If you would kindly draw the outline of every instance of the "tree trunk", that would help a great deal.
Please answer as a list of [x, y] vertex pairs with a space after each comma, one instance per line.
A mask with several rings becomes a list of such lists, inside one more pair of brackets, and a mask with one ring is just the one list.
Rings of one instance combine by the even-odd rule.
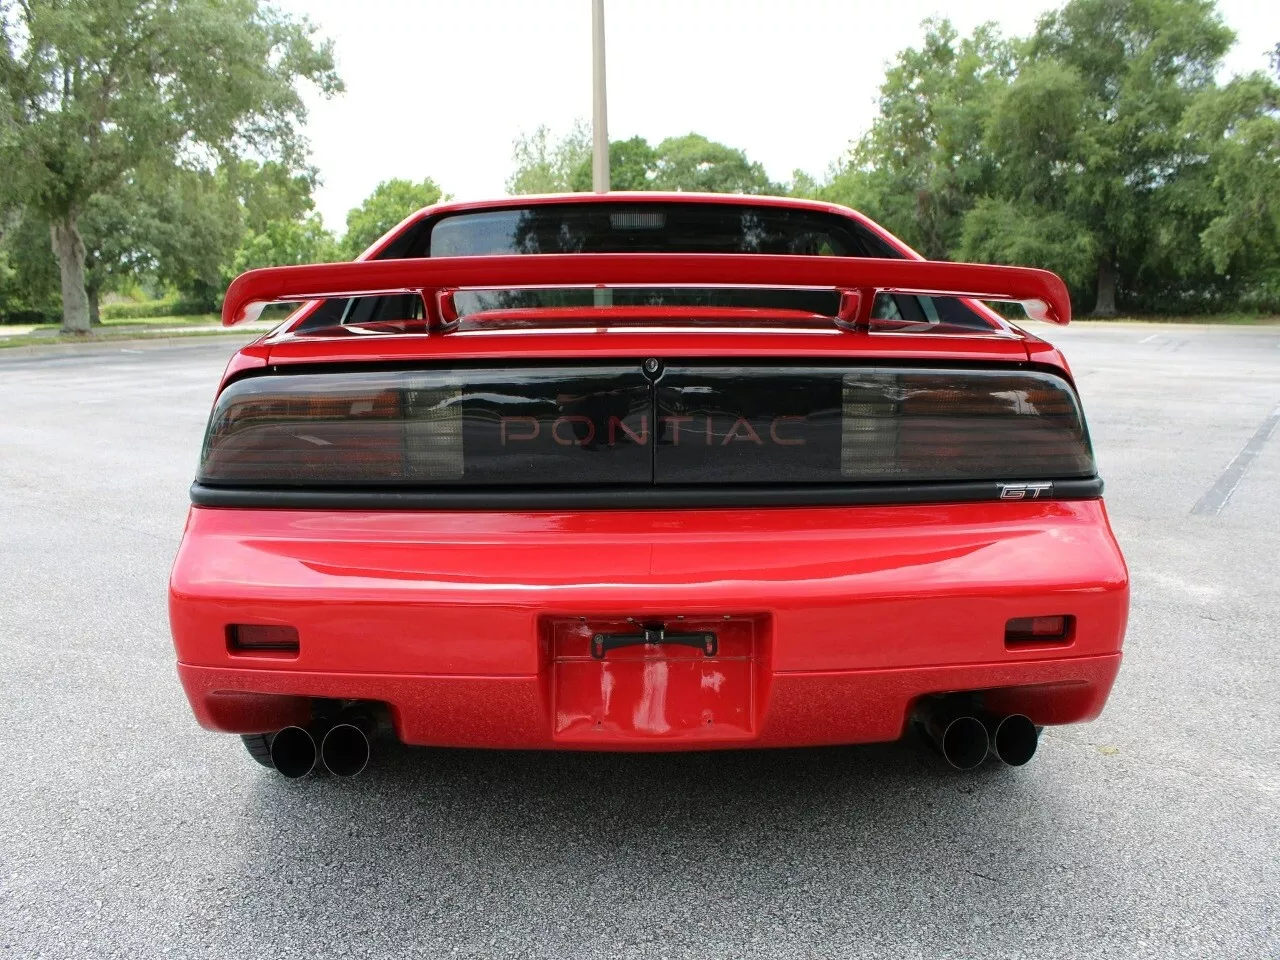
[[87, 284], [86, 291], [88, 299], [90, 322], [91, 326], [101, 326], [100, 307], [100, 290], [98, 284]]
[[71, 211], [60, 221], [55, 219], [51, 225], [52, 246], [60, 267], [63, 310], [63, 334], [88, 335], [90, 328], [90, 305], [85, 283], [85, 264], [86, 250], [78, 228], [77, 216]]
[[1117, 315], [1116, 302], [1117, 270], [1115, 264], [1109, 259], [1103, 258], [1098, 260], [1097, 273], [1097, 292], [1095, 306], [1091, 316], [1100, 317], [1113, 317]]

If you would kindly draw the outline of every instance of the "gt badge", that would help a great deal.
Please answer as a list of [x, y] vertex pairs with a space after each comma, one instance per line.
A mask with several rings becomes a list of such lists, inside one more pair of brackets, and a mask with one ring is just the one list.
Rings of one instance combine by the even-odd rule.
[[1007, 500], [1038, 499], [1044, 494], [1052, 495], [1053, 483], [1049, 481], [1041, 482], [1019, 483], [1000, 484], [1000, 499]]

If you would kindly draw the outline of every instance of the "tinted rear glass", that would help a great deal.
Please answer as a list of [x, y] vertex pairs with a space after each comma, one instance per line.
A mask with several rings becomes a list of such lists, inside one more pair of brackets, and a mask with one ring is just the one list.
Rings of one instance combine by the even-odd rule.
[[430, 228], [429, 257], [522, 254], [647, 252], [700, 253], [749, 253], [824, 256], [900, 256], [885, 243], [859, 229], [847, 219], [818, 211], [729, 204], [590, 204], [580, 203], [461, 214], [443, 217]]

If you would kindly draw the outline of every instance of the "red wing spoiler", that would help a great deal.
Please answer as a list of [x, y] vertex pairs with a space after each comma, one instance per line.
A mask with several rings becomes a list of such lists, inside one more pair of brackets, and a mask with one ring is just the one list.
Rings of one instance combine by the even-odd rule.
[[1057, 275], [1040, 269], [975, 264], [894, 259], [737, 254], [556, 254], [380, 260], [267, 268], [249, 271], [236, 278], [228, 289], [221, 312], [225, 327], [256, 317], [268, 303], [408, 293], [422, 294], [429, 320], [441, 321], [441, 295], [451, 291], [581, 287], [742, 287], [824, 289], [842, 292], [840, 317], [866, 327], [876, 293], [885, 292], [1021, 303], [1030, 318], [1065, 325], [1072, 317], [1068, 289]]

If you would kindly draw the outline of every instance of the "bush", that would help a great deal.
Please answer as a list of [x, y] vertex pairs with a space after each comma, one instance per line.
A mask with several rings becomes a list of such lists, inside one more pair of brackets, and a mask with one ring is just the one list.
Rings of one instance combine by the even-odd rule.
[[61, 322], [61, 314], [47, 311], [22, 309], [18, 309], [0, 313], [0, 324], [24, 325], [31, 324], [48, 324]]
[[134, 303], [116, 303], [103, 305], [99, 311], [103, 320], [147, 319], [170, 316], [190, 316], [209, 313], [208, 306], [197, 301], [174, 298], [161, 299]]

